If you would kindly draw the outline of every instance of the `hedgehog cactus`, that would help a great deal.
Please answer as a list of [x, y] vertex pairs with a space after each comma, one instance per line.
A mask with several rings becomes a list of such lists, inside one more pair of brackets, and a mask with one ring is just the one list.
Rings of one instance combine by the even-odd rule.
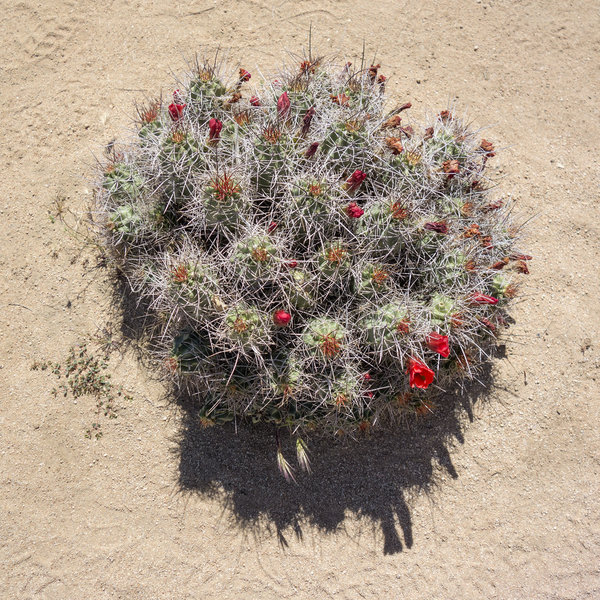
[[[473, 376], [477, 366], [488, 357], [517, 288], [516, 278], [527, 271], [528, 256], [515, 252], [518, 231], [510, 225], [508, 202], [493, 198], [485, 165], [495, 154], [492, 143], [481, 139], [459, 118], [445, 109], [422, 128], [405, 119], [410, 103], [386, 109], [383, 78], [377, 65], [357, 70], [310, 57], [250, 91], [250, 73], [242, 69], [230, 76], [214, 66], [198, 65], [166, 106], [159, 101], [139, 110], [138, 136], [105, 166], [96, 193], [96, 216], [104, 244], [136, 294], [146, 299], [158, 318], [157, 355], [169, 374], [202, 398], [199, 419], [207, 425], [244, 417], [289, 428], [296, 436], [316, 429], [352, 433], [430, 412], [445, 385]], [[278, 464], [287, 477], [294, 471], [282, 454], [278, 435]], [[308, 467], [306, 444], [298, 437], [298, 464]]]

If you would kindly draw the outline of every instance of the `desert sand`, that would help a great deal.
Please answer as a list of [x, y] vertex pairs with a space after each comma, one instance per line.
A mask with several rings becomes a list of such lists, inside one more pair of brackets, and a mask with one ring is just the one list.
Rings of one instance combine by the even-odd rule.
[[[0, 366], [0, 597], [8, 599], [363, 598], [408, 599], [600, 599], [600, 414], [599, 159], [600, 5], [594, 1], [464, 0], [449, 2], [330, 0], [267, 3], [261, 0], [159, 2], [147, 0], [0, 2], [1, 263]], [[272, 436], [264, 430], [199, 429], [153, 374], [115, 308], [112, 272], [101, 264], [93, 247], [70, 235], [56, 215], [55, 201], [60, 198], [72, 225], [91, 202], [95, 156], [130, 126], [135, 102], [175, 89], [171, 73], [181, 73], [193, 54], [225, 49], [231, 63], [255, 72], [277, 68], [286, 50], [301, 53], [312, 22], [314, 49], [354, 60], [364, 45], [389, 78], [389, 93], [411, 103], [415, 120], [453, 105], [502, 149], [493, 165], [503, 191], [517, 198], [518, 220], [527, 223], [525, 248], [534, 256], [505, 340], [505, 357], [494, 360], [490, 375], [465, 398], [421, 424], [392, 436], [375, 436], [357, 444], [321, 442], [313, 476], [290, 486], [276, 471]], [[109, 371], [133, 398], [117, 398], [115, 420], [96, 415], [94, 398], [51, 395], [56, 381], [50, 372], [30, 370], [34, 360], [64, 361], [70, 346], [86, 341], [95, 353], [102, 338], [113, 342]], [[103, 436], [87, 439], [84, 433], [98, 420]]]

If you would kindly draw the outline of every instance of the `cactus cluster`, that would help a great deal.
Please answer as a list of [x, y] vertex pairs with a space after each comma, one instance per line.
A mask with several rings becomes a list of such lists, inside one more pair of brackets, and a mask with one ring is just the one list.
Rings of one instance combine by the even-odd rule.
[[[208, 63], [196, 63], [168, 104], [158, 100], [140, 109], [136, 136], [104, 165], [96, 193], [96, 216], [103, 243], [134, 291], [152, 309], [161, 328], [156, 338], [157, 357], [167, 372], [199, 398], [201, 423], [208, 425], [244, 418], [290, 428], [297, 437], [313, 429], [352, 433], [430, 411], [446, 385], [470, 377], [495, 347], [497, 333], [506, 325], [506, 309], [530, 258], [516, 249], [518, 230], [510, 221], [510, 203], [493, 196], [485, 165], [495, 154], [494, 146], [447, 109], [421, 128], [407, 119], [410, 103], [388, 107], [385, 102], [386, 78], [379, 73], [380, 65], [342, 66], [310, 56], [249, 91], [251, 74], [242, 68], [233, 76]], [[299, 464], [307, 467], [305, 443], [298, 437]], [[292, 473], [288, 462], [278, 453], [279, 464], [286, 475]]]

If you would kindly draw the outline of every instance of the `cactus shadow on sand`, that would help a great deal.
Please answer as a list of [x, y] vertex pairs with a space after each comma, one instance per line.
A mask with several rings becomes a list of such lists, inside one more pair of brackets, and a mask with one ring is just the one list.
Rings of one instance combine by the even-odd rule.
[[[222, 498], [236, 525], [247, 530], [276, 529], [280, 544], [285, 548], [289, 534], [302, 540], [304, 526], [316, 527], [326, 532], [334, 532], [342, 528], [346, 515], [350, 513], [380, 529], [384, 539], [383, 554], [394, 554], [413, 545], [410, 499], [415, 493], [426, 492], [435, 486], [436, 474], [440, 468], [453, 478], [458, 478], [449, 450], [449, 444], [462, 443], [465, 423], [473, 418], [471, 408], [474, 401], [481, 401], [490, 386], [489, 370], [461, 394], [455, 391], [445, 395], [433, 414], [392, 432], [379, 432], [354, 440], [333, 440], [329, 437], [310, 439], [312, 474], [296, 472], [296, 483], [286, 481], [277, 470], [275, 436], [273, 427], [241, 425], [235, 430], [233, 425], [202, 428], [192, 399], [179, 398], [183, 416], [177, 448], [179, 455], [179, 482], [182, 493], [195, 493]], [[289, 439], [288, 455], [293, 453], [293, 442]]]
[[[179, 462], [178, 485], [182, 495], [196, 494], [221, 501], [234, 526], [259, 535], [275, 529], [280, 545], [286, 548], [290, 536], [302, 541], [306, 526], [330, 533], [342, 530], [346, 516], [351, 513], [369, 527], [380, 528], [384, 540], [383, 554], [393, 554], [412, 547], [413, 539], [410, 503], [416, 494], [430, 492], [436, 485], [436, 474], [444, 470], [451, 478], [458, 478], [449, 449], [454, 444], [464, 442], [463, 432], [473, 419], [472, 405], [485, 401], [493, 386], [490, 363], [486, 363], [475, 381], [468, 383], [463, 390], [449, 389], [438, 401], [433, 413], [424, 418], [410, 420], [404, 426], [388, 432], [380, 431], [360, 436], [357, 440], [314, 436], [308, 439], [313, 473], [307, 474], [296, 469], [296, 483], [286, 481], [277, 470], [275, 432], [273, 426], [245, 424], [203, 427], [198, 416], [199, 402], [180, 391], [170, 390], [168, 397], [178, 408], [180, 430], [174, 446]], [[146, 365], [147, 354], [144, 342], [152, 328], [152, 318], [131, 292], [122, 278], [113, 288], [113, 299], [124, 341], [136, 351], [141, 362]], [[283, 451], [293, 456], [293, 439], [283, 436]]]

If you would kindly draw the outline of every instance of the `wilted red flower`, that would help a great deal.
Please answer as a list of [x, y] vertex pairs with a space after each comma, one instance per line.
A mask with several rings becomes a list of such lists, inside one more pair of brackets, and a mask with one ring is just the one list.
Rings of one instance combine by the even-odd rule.
[[246, 70], [240, 67], [239, 72], [239, 82], [241, 83], [249, 81], [251, 78], [251, 74]]
[[272, 320], [276, 326], [281, 327], [287, 326], [290, 322], [292, 317], [289, 313], [283, 310], [278, 310], [273, 313]]
[[359, 218], [364, 214], [364, 210], [359, 207], [355, 202], [351, 202], [346, 206], [345, 211], [348, 216], [352, 218]]
[[408, 320], [404, 319], [402, 320], [397, 322], [395, 326], [396, 330], [399, 334], [405, 334], [409, 333], [410, 329], [410, 323]]
[[330, 95], [330, 99], [335, 103], [341, 106], [348, 106], [350, 98], [345, 94], [341, 93], [337, 95], [334, 94]]
[[430, 127], [425, 130], [424, 139], [424, 140], [428, 140], [432, 138], [434, 134], [434, 128], [432, 127]]
[[494, 148], [493, 144], [485, 139], [482, 139], [480, 146], [481, 149], [485, 152], [485, 156], [488, 158], [495, 156]]
[[500, 270], [504, 268], [508, 263], [509, 262], [509, 258], [508, 257], [504, 257], [504, 258], [497, 262], [493, 264], [490, 268], [493, 270]]
[[304, 137], [308, 133], [311, 123], [315, 113], [315, 107], [310, 107], [303, 118], [303, 123], [301, 133]]
[[504, 201], [500, 200], [487, 204], [484, 208], [484, 210], [488, 211], [501, 209], [500, 208], [504, 205]]
[[211, 118], [209, 122], [209, 141], [218, 141], [220, 134], [223, 125], [222, 122], [217, 119]]
[[472, 223], [468, 228], [466, 228], [462, 235], [464, 238], [468, 238], [477, 237], [481, 236], [480, 226], [476, 223]]
[[443, 172], [451, 177], [460, 172], [460, 164], [458, 160], [452, 159], [453, 160], [443, 161], [442, 166]]
[[452, 119], [452, 115], [448, 110], [444, 110], [439, 113], [439, 118], [443, 121], [447, 121]]
[[478, 320], [486, 327], [492, 332], [496, 332], [496, 326], [488, 319], [484, 317], [479, 317]]
[[517, 253], [513, 253], [510, 255], [510, 259], [513, 260], [527, 261], [532, 260], [533, 256]]
[[268, 227], [268, 233], [271, 233], [277, 228], [278, 224], [277, 222], [273, 221], [271, 221]]
[[401, 112], [405, 110], [410, 109], [412, 106], [411, 102], [404, 103], [406, 104], [401, 105], [397, 111], [397, 112]]
[[430, 349], [445, 358], [449, 357], [450, 351], [449, 344], [449, 340], [448, 336], [443, 335], [433, 332], [428, 335], [427, 340], [427, 344]]
[[529, 270], [527, 265], [525, 261], [522, 260], [518, 260], [515, 265], [515, 269], [520, 273], [525, 274], [529, 274]]
[[433, 382], [435, 373], [423, 363], [417, 359], [411, 358], [408, 362], [408, 367], [407, 371], [409, 374], [409, 382], [411, 387], [416, 387], [422, 389], [427, 389], [429, 385]]
[[494, 297], [483, 294], [479, 292], [473, 292], [470, 297], [471, 303], [476, 304], [485, 304], [494, 305], [498, 303], [498, 299]]
[[287, 92], [284, 92], [279, 98], [277, 104], [277, 110], [279, 118], [284, 119], [288, 117], [290, 111], [291, 105]]
[[174, 122], [179, 121], [183, 116], [184, 110], [187, 104], [181, 104], [171, 103], [168, 107], [168, 111], [171, 118]]
[[173, 270], [172, 275], [175, 282], [179, 283], [183, 283], [187, 282], [188, 278], [188, 271], [185, 265], [179, 265]]
[[424, 224], [424, 229], [436, 232], [442, 234], [448, 234], [448, 227], [445, 221], [441, 221], [439, 222], [429, 222]]
[[347, 191], [355, 191], [362, 183], [366, 178], [367, 174], [357, 169], [352, 174], [346, 182], [345, 187]]
[[319, 142], [313, 142], [309, 147], [305, 153], [305, 157], [307, 158], [311, 158], [316, 152], [319, 146]]
[[400, 154], [404, 149], [400, 137], [389, 137], [385, 139], [387, 147], [391, 149], [394, 155]]
[[414, 130], [412, 126], [408, 125], [408, 126], [400, 128], [402, 133], [403, 133], [409, 138], [411, 138], [414, 134]]
[[378, 70], [381, 66], [380, 64], [375, 64], [377, 65], [371, 65], [371, 66], [368, 71], [369, 76], [372, 82], [374, 82], [377, 76]]
[[249, 102], [251, 105], [256, 107], [261, 106], [261, 103], [258, 97], [256, 96], [252, 96], [249, 100]]
[[383, 75], [379, 75], [377, 79], [377, 83], [383, 86], [385, 83], [387, 79], [387, 77]]
[[401, 202], [397, 201], [391, 204], [390, 209], [391, 214], [392, 218], [399, 220], [405, 219], [408, 215], [408, 209], [404, 206], [403, 206]]
[[382, 128], [395, 128], [400, 126], [402, 120], [400, 116], [401, 115], [396, 114], [388, 119], [382, 124]]

